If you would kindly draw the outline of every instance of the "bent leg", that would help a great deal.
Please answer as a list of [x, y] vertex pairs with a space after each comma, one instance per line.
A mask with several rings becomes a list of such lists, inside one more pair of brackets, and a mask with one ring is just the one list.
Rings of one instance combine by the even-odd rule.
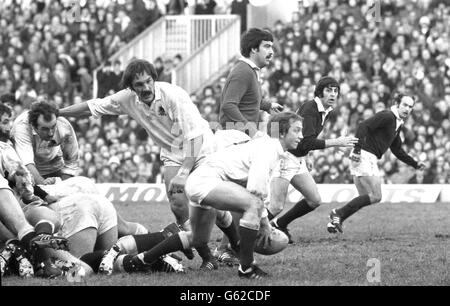
[[289, 186], [289, 181], [283, 178], [277, 177], [273, 177], [270, 183], [270, 202], [268, 208], [269, 216], [269, 220], [281, 213], [284, 208]]
[[[178, 224], [183, 226], [184, 230], [191, 230], [188, 228], [184, 228], [184, 224], [189, 220], [189, 209], [188, 200], [184, 192], [179, 194], [175, 194], [171, 195], [167, 194], [170, 203], [170, 207], [175, 217]], [[164, 166], [164, 177], [166, 192], [168, 192], [170, 183], [173, 178], [177, 175], [180, 166]]]

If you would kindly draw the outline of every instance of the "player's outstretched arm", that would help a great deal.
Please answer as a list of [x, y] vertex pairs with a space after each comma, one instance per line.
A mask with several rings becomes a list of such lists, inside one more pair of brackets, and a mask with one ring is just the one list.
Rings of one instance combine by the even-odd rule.
[[59, 115], [65, 117], [78, 117], [91, 116], [91, 112], [88, 106], [87, 102], [82, 102], [82, 103], [71, 105], [67, 107], [63, 108], [59, 110]]

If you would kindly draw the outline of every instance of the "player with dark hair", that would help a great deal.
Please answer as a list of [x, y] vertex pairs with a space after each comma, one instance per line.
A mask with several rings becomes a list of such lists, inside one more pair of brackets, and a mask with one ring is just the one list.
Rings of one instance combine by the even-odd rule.
[[355, 198], [339, 209], [333, 209], [330, 214], [330, 221], [327, 226], [329, 233], [343, 232], [342, 222], [364, 207], [373, 204], [378, 203], [382, 200], [381, 179], [377, 161], [390, 148], [393, 154], [400, 160], [416, 169], [422, 170], [426, 167], [425, 163], [414, 160], [411, 156], [406, 153], [402, 147], [402, 141], [399, 134], [404, 122], [410, 115], [415, 105], [415, 100], [411, 95], [399, 94], [394, 97], [394, 105], [388, 110], [384, 110], [377, 113], [368, 119], [361, 122], [358, 127], [356, 134], [359, 140], [350, 156], [351, 161], [350, 170], [354, 180], [359, 196]]
[[270, 63], [274, 53], [273, 48], [273, 37], [270, 32], [256, 28], [252, 28], [243, 34], [241, 40], [241, 53], [243, 57], [237, 62], [230, 72], [225, 83], [222, 93], [219, 117], [220, 123], [224, 129], [236, 129], [242, 131], [247, 131], [252, 138], [257, 131], [259, 119], [259, 111], [264, 110], [268, 112], [271, 110], [281, 110], [282, 106], [277, 103], [272, 103], [268, 101], [263, 101], [263, 97], [259, 80], [260, 80], [259, 71]]
[[[137, 59], [130, 62], [127, 66], [123, 75], [122, 83], [126, 88], [110, 96], [100, 99], [94, 99], [61, 109], [60, 114], [64, 116], [71, 116], [94, 115], [94, 116], [127, 114], [137, 121], [144, 128], [155, 143], [161, 147], [161, 159], [164, 165], [164, 177], [168, 198], [173, 212], [179, 225], [186, 230], [190, 230], [188, 201], [184, 193], [184, 187], [188, 176], [193, 169], [199, 165], [206, 156], [215, 150], [214, 141], [214, 136], [207, 121], [202, 118], [198, 110], [186, 91], [179, 87], [165, 82], [156, 82], [156, 70], [152, 64], [144, 60]], [[206, 246], [196, 248], [203, 259], [205, 265], [214, 260], [208, 247]], [[193, 257], [192, 253], [187, 256]]]
[[[278, 111], [284, 108], [279, 104], [263, 100], [263, 95], [259, 81], [260, 79], [260, 70], [269, 64], [274, 55], [273, 46], [273, 35], [268, 31], [256, 28], [251, 28], [242, 35], [240, 44], [242, 56], [231, 70], [228, 76], [222, 92], [219, 118], [221, 126], [225, 129], [233, 129], [248, 133], [251, 137], [255, 136], [258, 130], [260, 109], [268, 112], [271, 110]], [[232, 251], [228, 246], [228, 241], [224, 235], [220, 245], [215, 252], [218, 260], [228, 265], [232, 265], [238, 262]], [[234, 217], [237, 224], [237, 216]]]
[[[336, 139], [317, 139], [318, 135], [321, 133], [325, 123], [338, 100], [340, 89], [339, 83], [332, 77], [326, 76], [321, 78], [318, 82], [314, 92], [315, 98], [303, 104], [296, 112], [303, 118], [303, 138], [296, 149], [289, 150], [281, 162], [278, 170], [271, 182], [269, 212], [269, 219], [272, 219], [271, 223], [276, 228], [286, 233], [290, 240], [290, 243], [293, 243], [287, 227], [292, 221], [303, 216], [316, 209], [321, 203], [321, 198], [315, 182], [306, 165], [305, 156], [312, 150], [324, 149], [330, 147], [352, 147], [357, 142], [357, 138], [349, 136], [342, 136]], [[305, 197], [298, 202], [288, 211], [280, 217], [273, 218], [283, 210], [288, 189], [289, 183]]]

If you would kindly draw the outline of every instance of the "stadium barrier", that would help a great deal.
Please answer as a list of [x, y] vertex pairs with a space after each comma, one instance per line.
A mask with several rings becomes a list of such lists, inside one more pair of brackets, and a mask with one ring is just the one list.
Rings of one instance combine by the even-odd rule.
[[[399, 184], [397, 185], [382, 185], [383, 197], [382, 202], [401, 203], [399, 202], [418, 203], [426, 203], [445, 202], [450, 203], [450, 185], [430, 184], [419, 185], [414, 184], [408, 185]], [[95, 184], [101, 193], [114, 203], [131, 203], [142, 204], [155, 202], [168, 203], [164, 184]], [[358, 195], [355, 186], [350, 184], [319, 184], [318, 187], [324, 203], [339, 202], [346, 202]], [[300, 199], [301, 194], [290, 186], [287, 202], [292, 203], [296, 202]]]

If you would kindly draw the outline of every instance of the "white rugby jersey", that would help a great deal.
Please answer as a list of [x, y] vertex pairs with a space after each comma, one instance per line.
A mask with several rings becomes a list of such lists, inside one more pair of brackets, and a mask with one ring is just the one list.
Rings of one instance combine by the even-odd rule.
[[9, 144], [0, 140], [0, 189], [10, 189], [8, 179], [12, 179], [19, 167], [24, 174], [20, 176], [20, 184], [16, 176], [16, 189], [20, 195], [24, 195], [25, 193], [30, 197], [33, 193], [33, 189], [32, 184], [31, 175], [28, 171], [23, 165], [19, 157], [13, 147]]
[[43, 141], [31, 126], [28, 121], [28, 110], [17, 117], [13, 124], [11, 134], [15, 142], [15, 149], [24, 165], [34, 164], [39, 172], [43, 176], [55, 172], [60, 171], [65, 174], [73, 176], [77, 175], [79, 171], [78, 160], [79, 149], [76, 135], [71, 125], [67, 119], [63, 117], [58, 117], [54, 136], [51, 141]]
[[203, 144], [200, 156], [206, 155], [211, 152], [211, 147], [207, 144], [210, 140], [213, 134], [207, 121], [202, 118], [197, 108], [190, 98], [186, 91], [175, 85], [164, 82], [155, 82], [155, 99], [150, 106], [147, 105], [139, 100], [135, 92], [129, 89], [122, 90], [110, 96], [100, 99], [93, 99], [86, 102], [93, 116], [98, 117], [102, 115], [116, 115], [127, 114], [139, 123], [147, 132], [156, 145], [162, 148], [161, 155], [165, 154], [164, 150], [168, 153], [177, 155], [190, 156], [188, 150], [183, 150], [188, 142], [193, 139], [203, 135]]
[[245, 186], [251, 192], [263, 199], [267, 197], [270, 179], [272, 172], [284, 152], [279, 139], [269, 137], [267, 134], [263, 136], [249, 141], [245, 143], [231, 146], [207, 156], [204, 162], [200, 167], [210, 167], [212, 171], [217, 171], [225, 179], [239, 184]]

